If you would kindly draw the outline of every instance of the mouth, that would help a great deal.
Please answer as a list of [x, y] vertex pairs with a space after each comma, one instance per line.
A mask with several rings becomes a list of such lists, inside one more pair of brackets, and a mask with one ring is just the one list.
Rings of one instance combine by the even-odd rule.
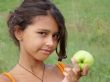
[[52, 50], [48, 49], [41, 49], [41, 50], [44, 54], [49, 55], [51, 54]]

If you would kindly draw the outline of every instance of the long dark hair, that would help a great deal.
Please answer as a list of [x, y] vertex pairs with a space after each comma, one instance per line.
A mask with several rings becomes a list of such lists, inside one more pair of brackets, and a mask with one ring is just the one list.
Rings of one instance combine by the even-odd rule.
[[47, 0], [24, 0], [21, 5], [12, 12], [10, 13], [9, 18], [7, 22], [9, 29], [10, 34], [16, 44], [19, 46], [19, 42], [16, 38], [14, 34], [14, 30], [18, 24], [20, 30], [23, 30], [21, 31], [25, 30], [25, 29], [28, 25], [32, 23], [32, 19], [36, 16], [42, 15], [46, 15], [51, 14], [53, 18], [54, 18], [58, 25], [59, 29], [59, 41], [58, 39], [59, 44], [59, 48], [56, 48], [56, 52], [59, 58], [58, 57], [58, 61], [63, 61], [61, 60], [67, 57], [66, 54], [66, 46], [67, 32], [65, 24], [64, 18], [60, 11], [59, 10], [51, 1]]

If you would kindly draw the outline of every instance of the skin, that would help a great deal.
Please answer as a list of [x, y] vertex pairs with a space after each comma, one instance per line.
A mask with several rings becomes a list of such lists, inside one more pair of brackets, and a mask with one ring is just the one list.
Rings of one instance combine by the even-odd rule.
[[[58, 44], [58, 37], [57, 39], [58, 32], [59, 30], [56, 22], [52, 16], [50, 15], [46, 16], [40, 16], [34, 17], [32, 24], [28, 25], [27, 28], [23, 31], [22, 32], [19, 28], [19, 26], [16, 26], [15, 32], [14, 32], [16, 37], [18, 40], [20, 44], [20, 54], [19, 63], [27, 69], [35, 74], [39, 77], [42, 78], [43, 71], [44, 65], [43, 61], [45, 61], [49, 56], [56, 48]], [[76, 61], [72, 60], [73, 65], [74, 63], [74, 68], [72, 67], [66, 67], [63, 75], [57, 67], [56, 65], [45, 65], [45, 71], [44, 78], [44, 82], [62, 82], [68, 82], [66, 81], [62, 79], [64, 79], [65, 77], [69, 80], [67, 81], [70, 82], [77, 82], [82, 75], [86, 75], [88, 70], [86, 66], [85, 67], [81, 72], [79, 65], [78, 67], [78, 65]], [[36, 77], [27, 71], [22, 68], [17, 64], [9, 73], [13, 75], [13, 76], [16, 80], [16, 82], [32, 82], [36, 81], [37, 82], [41, 82], [41, 80], [40, 80]], [[0, 77], [0, 82], [12, 82], [5, 76], [1, 75], [2, 79]]]

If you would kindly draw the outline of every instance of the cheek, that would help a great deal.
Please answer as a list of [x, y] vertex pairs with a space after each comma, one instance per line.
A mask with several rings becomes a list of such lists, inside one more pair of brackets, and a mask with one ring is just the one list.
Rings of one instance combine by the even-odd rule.
[[42, 44], [40, 40], [33, 37], [29, 38], [30, 37], [26, 38], [25, 38], [22, 43], [23, 43], [24, 47], [28, 49], [29, 50], [34, 51], [38, 49], [42, 46]]

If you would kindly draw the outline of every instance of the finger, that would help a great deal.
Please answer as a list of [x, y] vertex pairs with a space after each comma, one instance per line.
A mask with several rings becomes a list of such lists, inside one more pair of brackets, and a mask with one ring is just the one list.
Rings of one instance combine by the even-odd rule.
[[71, 60], [74, 66], [74, 68], [72, 69], [75, 74], [76, 77], [74, 78], [79, 79], [81, 76], [81, 71], [80, 67], [77, 62], [73, 57]]
[[77, 62], [75, 58], [72, 58], [71, 61], [74, 67], [78, 68], [79, 71], [80, 69], [80, 67]]
[[81, 76], [81, 72], [79, 70], [77, 73], [76, 69], [72, 68], [74, 69], [72, 69], [74, 73], [74, 78], [78, 80]]
[[85, 65], [83, 69], [81, 74], [84, 76], [88, 74], [89, 69], [88, 65]]
[[73, 68], [76, 74], [77, 73], [81, 72], [81, 71], [80, 67], [77, 62], [73, 57], [71, 60], [74, 66], [74, 68]]
[[77, 62], [75, 58], [72, 58], [71, 61], [74, 66]]
[[76, 70], [78, 69], [74, 68], [74, 69], [67, 67], [66, 69], [65, 67], [64, 76], [71, 82], [76, 82], [78, 79], [79, 81], [80, 75], [81, 72], [79, 73], [78, 74]]
[[66, 67], [65, 66], [63, 74], [66, 75], [68, 74], [71, 69], [72, 68]]
[[72, 68], [68, 67], [67, 66], [64, 70], [64, 75], [66, 76], [73, 77], [77, 75], [73, 72]]
[[71, 68], [71, 71], [67, 72], [69, 73], [65, 73], [65, 77], [67, 78], [69, 82], [76, 82], [78, 79], [76, 74], [75, 76], [75, 74], [72, 70]]
[[67, 72], [71, 71], [71, 68], [70, 67], [66, 67], [65, 66], [64, 71]]
[[65, 77], [66, 77], [69, 82], [73, 82], [72, 79], [74, 77], [71, 72], [72, 72], [72, 69], [68, 68], [65, 68], [63, 73]]
[[68, 75], [72, 78], [76, 76], [77, 75], [73, 72], [72, 68], [69, 72], [68, 70]]

